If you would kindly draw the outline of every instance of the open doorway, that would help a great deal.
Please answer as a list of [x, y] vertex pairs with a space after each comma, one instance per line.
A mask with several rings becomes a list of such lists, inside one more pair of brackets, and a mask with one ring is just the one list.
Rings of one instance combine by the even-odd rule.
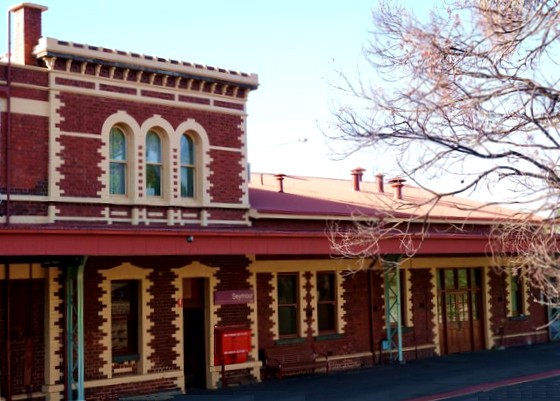
[[203, 278], [186, 278], [183, 282], [183, 331], [185, 382], [185, 388], [206, 388], [207, 336], [206, 298], [207, 290], [207, 280]]

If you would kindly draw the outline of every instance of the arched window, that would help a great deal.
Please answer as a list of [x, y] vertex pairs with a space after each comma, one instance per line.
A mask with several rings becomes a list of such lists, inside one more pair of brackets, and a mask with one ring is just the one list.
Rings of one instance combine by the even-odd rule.
[[162, 196], [162, 148], [161, 139], [158, 134], [152, 131], [148, 131], [146, 138], [146, 194], [149, 196]]
[[195, 181], [196, 177], [195, 160], [195, 145], [192, 137], [185, 133], [181, 138], [181, 197], [186, 198], [193, 198], [195, 195]]
[[122, 130], [117, 127], [113, 127], [110, 132], [110, 194], [119, 195], [126, 195], [127, 183], [127, 142], [126, 137]]

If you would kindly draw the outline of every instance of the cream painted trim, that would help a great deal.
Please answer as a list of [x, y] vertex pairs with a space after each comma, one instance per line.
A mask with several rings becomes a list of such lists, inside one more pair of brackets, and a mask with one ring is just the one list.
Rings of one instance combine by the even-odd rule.
[[146, 374], [136, 375], [122, 376], [114, 378], [97, 380], [85, 381], [84, 384], [84, 388], [93, 388], [117, 385], [123, 385], [131, 383], [138, 383], [148, 381], [158, 380], [163, 379], [172, 379], [179, 378], [183, 377], [183, 372], [179, 371], [166, 371], [166, 372]]
[[300, 308], [299, 311], [300, 337], [307, 335], [304, 331], [305, 326], [305, 289], [304, 274], [309, 272], [311, 275], [311, 292], [312, 320], [311, 329], [314, 336], [318, 335], [318, 324], [316, 298], [315, 290], [316, 288], [316, 274], [319, 272], [333, 272], [338, 273], [335, 277], [336, 284], [337, 306], [337, 333], [344, 333], [346, 329], [345, 320], [345, 295], [343, 283], [345, 278], [343, 273], [352, 269], [355, 265], [350, 261], [341, 259], [309, 260], [305, 259], [296, 261], [290, 260], [279, 260], [253, 261], [251, 267], [253, 274], [262, 273], [272, 273], [272, 294], [270, 294], [273, 301], [271, 306], [275, 314], [272, 320], [272, 336], [274, 340], [279, 340], [277, 286], [278, 281], [277, 276], [280, 273], [298, 273], [298, 284]]
[[279, 334], [278, 313], [278, 301], [277, 297], [278, 289], [278, 279], [277, 274], [275, 271], [272, 275], [271, 284], [271, 294], [270, 294], [272, 301], [272, 305], [271, 305], [273, 312], [273, 316], [271, 317], [272, 323], [271, 332], [273, 340], [277, 340], [279, 337], [278, 332]]
[[492, 257], [450, 257], [428, 258], [417, 257], [409, 259], [410, 268], [468, 268], [470, 267], [474, 268], [489, 265], [492, 261]]
[[[403, 347], [401, 351], [405, 352], [428, 349], [434, 348], [434, 353], [439, 356], [439, 352], [437, 344], [422, 344], [424, 345], [413, 346]], [[382, 354], [386, 354], [394, 351], [389, 350], [385, 350], [383, 351], [375, 351], [376, 356], [379, 356], [380, 352]]]
[[[21, 195], [13, 194], [9, 196], [12, 201], [24, 201], [41, 202], [45, 202], [49, 200], [50, 199], [46, 196], [30, 195]], [[5, 200], [8, 198], [5, 194], [0, 195], [0, 199]]]
[[143, 55], [135, 56], [128, 52], [124, 54], [113, 49], [106, 49], [99, 47], [92, 48], [84, 44], [77, 44], [70, 42], [61, 43], [56, 39], [48, 37], [42, 37], [33, 53], [39, 57], [43, 57], [47, 56], [47, 51], [58, 53], [82, 56], [88, 59], [101, 59], [113, 62], [128, 64], [133, 66], [139, 65], [151, 68], [157, 70], [174, 71], [191, 75], [197, 76], [214, 78], [237, 84], [243, 84], [255, 86], [258, 85], [258, 75], [254, 74], [245, 74], [238, 71], [232, 71], [219, 69], [214, 67], [202, 66], [195, 66], [190, 63], [186, 63], [168, 59], [162, 60], [158, 58], [150, 57], [149, 58]]
[[[52, 221], [48, 218], [50, 217], [36, 216], [11, 216], [10, 218], [10, 222], [16, 224], [43, 224], [52, 223]], [[5, 216], [4, 217], [0, 217], [0, 223], [6, 223], [7, 219]]]
[[[180, 204], [210, 204], [210, 198], [208, 189], [210, 172], [208, 160], [211, 147], [208, 135], [204, 127], [193, 118], [189, 118], [178, 126], [171, 139], [172, 153], [177, 155], [175, 161], [176, 165], [172, 168], [177, 169], [178, 173], [176, 180], [179, 184], [173, 187], [173, 198], [178, 200]], [[196, 176], [195, 189], [195, 198], [191, 200], [181, 198], [180, 188], [181, 174], [181, 138], [185, 133], [189, 133], [195, 145], [195, 172]]]
[[280, 338], [279, 330], [278, 303], [278, 274], [285, 273], [297, 274], [298, 284], [298, 331], [297, 336], [300, 338], [306, 337], [305, 328], [306, 328], [305, 321], [306, 318], [305, 313], [305, 292], [301, 290], [305, 287], [304, 276], [305, 272], [299, 271], [293, 266], [289, 271], [279, 271], [274, 273], [274, 282], [271, 296], [273, 300], [272, 303], [272, 308], [274, 312], [273, 327], [273, 340], [279, 340]]
[[325, 259], [321, 260], [313, 259], [301, 259], [296, 261], [292, 260], [260, 260], [254, 261], [252, 266], [255, 270], [255, 273], [271, 273], [294, 272], [304, 266], [305, 270], [310, 272], [325, 271], [336, 271], [341, 272], [354, 271], [355, 265], [352, 260], [344, 259]]
[[216, 150], [229, 152], [236, 153], [243, 153], [243, 150], [241, 149], [228, 147], [218, 146], [210, 146], [209, 149], [212, 150]]
[[[513, 273], [512, 269], [506, 269], [505, 285], [508, 291], [506, 300], [507, 316], [508, 318], [513, 317], [512, 309], [513, 303], [512, 283]], [[521, 281], [523, 296], [521, 308], [523, 312], [523, 316], [530, 316], [530, 311], [529, 307], [530, 303], [530, 290], [529, 286], [525, 277], [521, 277]]]
[[406, 310], [405, 318], [403, 323], [407, 327], [412, 327], [414, 319], [413, 320], [414, 306], [410, 298], [412, 295], [412, 282], [411, 273], [409, 268], [404, 266], [400, 268], [403, 270], [404, 287], [404, 293], [401, 298], [401, 302], [404, 303], [404, 310]]
[[[44, 396], [46, 401], [62, 401], [63, 399], [64, 385], [60, 384], [58, 385], [43, 385], [41, 389], [42, 389]], [[2, 398], [0, 398], [0, 401], [5, 400]]]
[[102, 160], [100, 164], [101, 176], [102, 188], [99, 194], [102, 199], [114, 201], [115, 197], [110, 195], [109, 175], [110, 163], [110, 137], [111, 129], [116, 126], [121, 129], [126, 138], [126, 151], [127, 163], [126, 167], [127, 171], [126, 178], [126, 195], [122, 198], [129, 203], [135, 203], [138, 201], [136, 184], [138, 181], [138, 140], [137, 135], [140, 131], [140, 126], [135, 119], [123, 110], [119, 110], [107, 118], [102, 126], [101, 135], [102, 143], [101, 150]]
[[[214, 304], [213, 294], [220, 282], [217, 277], [217, 269], [202, 264], [198, 262], [194, 263], [172, 270], [176, 277], [174, 281], [175, 292], [174, 296], [176, 300], [183, 299], [183, 280], [187, 278], [203, 278], [207, 279], [205, 315], [205, 319], [207, 323], [205, 330], [207, 340], [207, 346], [205, 351], [206, 381], [207, 388], [215, 388], [211, 376], [209, 368], [214, 364], [214, 335], [213, 330], [219, 323], [217, 316], [218, 306]], [[184, 331], [183, 322], [183, 307], [177, 307], [177, 311], [175, 319], [173, 323], [176, 328], [174, 335], [176, 342], [175, 352], [177, 356], [174, 362], [184, 374], [184, 350], [183, 335]], [[184, 382], [180, 387], [184, 392]]]
[[[135, 82], [133, 84], [121, 81], [102, 78], [95, 79], [81, 74], [78, 80], [95, 84], [94, 89], [81, 88], [58, 84], [54, 84], [54, 78], [50, 88], [57, 91], [69, 93], [74, 93], [94, 97], [100, 97], [131, 102], [129, 101], [141, 102], [146, 104], [172, 106], [177, 108], [204, 111], [220, 112], [220, 114], [225, 114], [246, 117], [247, 113], [245, 110], [245, 101], [238, 101], [230, 97], [220, 95], [208, 96], [207, 92], [191, 91], [182, 92], [168, 88], [146, 85]], [[115, 92], [99, 90], [100, 84], [105, 84], [135, 90], [136, 94], [127, 94]], [[210, 100], [208, 105], [186, 102], [178, 100], [178, 95], [191, 95], [200, 98]], [[140, 90], [156, 91], [174, 96], [171, 100], [142, 96]], [[244, 106], [242, 110], [213, 105], [216, 100], [238, 104]], [[50, 71], [53, 78], [60, 77], [72, 79], [76, 79], [76, 74], [57, 71]]]
[[528, 336], [540, 335], [544, 334], [548, 334], [548, 330], [540, 330], [536, 329], [536, 330], [528, 332], [518, 333], [503, 335], [493, 336], [493, 340], [498, 341], [503, 338], [514, 338]]
[[[49, 198], [54, 200], [64, 195], [60, 189], [60, 184], [64, 176], [61, 172], [62, 161], [60, 156], [62, 153], [63, 148], [60, 139], [61, 133], [59, 128], [64, 118], [60, 115], [60, 111], [63, 110], [64, 103], [60, 99], [60, 92], [52, 88], [49, 92], [49, 100], [50, 108], [49, 113], [50, 117], [49, 122], [49, 188], [48, 192]], [[49, 87], [53, 88], [55, 80], [55, 75], [49, 75]]]
[[[42, 268], [40, 264], [35, 263], [31, 265], [31, 276], [29, 269], [29, 263], [13, 263], [9, 264], [10, 272], [10, 280], [29, 279], [31, 278], [36, 279], [43, 279], [47, 277], [48, 273], [48, 269]], [[0, 280], [6, 280], [6, 269], [4, 264], [0, 264]]]
[[135, 266], [129, 263], [124, 263], [119, 266], [108, 270], [101, 271], [103, 281], [99, 284], [102, 290], [101, 303], [103, 307], [101, 312], [104, 322], [101, 326], [102, 337], [101, 341], [105, 349], [102, 354], [103, 365], [100, 369], [100, 373], [109, 378], [113, 378], [112, 366], [111, 337], [111, 281], [116, 280], [140, 280], [140, 321], [138, 345], [140, 354], [139, 369], [138, 374], [145, 375], [151, 368], [152, 364], [150, 357], [153, 352], [150, 345], [153, 335], [149, 332], [153, 324], [148, 318], [154, 312], [150, 304], [153, 297], [149, 290], [153, 284], [147, 279], [153, 269], [143, 269]]
[[[93, 203], [97, 204], [116, 205], [128, 205], [138, 207], [140, 206], [132, 204], [130, 200], [126, 198], [112, 197], [108, 199], [88, 197], [61, 197], [57, 198], [44, 196], [24, 195], [11, 195], [10, 198], [13, 201], [21, 201], [44, 202], [50, 201], [64, 203], [72, 203], [89, 204]], [[200, 208], [223, 208], [243, 210], [249, 208], [249, 204], [229, 203], [208, 203], [206, 204], [201, 204], [196, 206]], [[7, 195], [1, 194], [0, 199], [5, 200], [7, 199]], [[170, 206], [180, 207], [185, 205], [178, 204], [174, 204]], [[39, 216], [23, 216], [27, 218], [36, 217], [41, 217]], [[189, 212], [186, 209], [182, 212]], [[19, 216], [11, 216], [15, 218]]]
[[[299, 332], [298, 336], [301, 338], [306, 338], [306, 328], [305, 322], [307, 318], [306, 313], [306, 294], [304, 290], [307, 284], [305, 280], [305, 271], [297, 271], [298, 277], [298, 295], [299, 309], [298, 313], [299, 317]], [[313, 296], [311, 293], [312, 302], [311, 300], [311, 305], [313, 305]], [[279, 332], [276, 338], [279, 338]], [[278, 311], [278, 309], [275, 310]]]
[[[33, 392], [30, 397], [28, 393], [24, 394], [15, 395], [11, 396], [12, 400], [25, 400], [31, 398], [31, 399], [45, 397], [46, 394], [42, 392]], [[1, 397], [0, 396], [0, 401], [2, 401], [6, 400], [5, 398]], [[59, 398], [58, 398], [56, 399], [61, 399]]]
[[[315, 336], [319, 334], [318, 327], [318, 309], [316, 292], [317, 286], [316, 288], [317, 276], [318, 271], [310, 272], [310, 279], [309, 288], [310, 304], [312, 308], [312, 318], [311, 327], [312, 335]], [[307, 286], [302, 283], [300, 283], [298, 292], [303, 293]], [[337, 279], [335, 275], [335, 284]], [[337, 326], [338, 328], [338, 321]]]
[[[256, 291], [257, 287], [257, 283], [256, 274], [249, 268], [250, 275], [248, 281], [249, 287], [255, 292], [254, 297], [254, 304], [248, 304], [249, 310], [249, 316], [250, 326], [252, 337], [251, 342], [252, 340], [250, 355], [254, 361], [259, 361], [258, 348], [259, 341], [258, 334], [258, 304]], [[260, 373], [257, 369], [253, 373], [254, 377], [260, 379]]]
[[[356, 353], [340, 355], [333, 355], [328, 357], [329, 362], [348, 359], [352, 359], [368, 357], [373, 357], [373, 353], [369, 351], [366, 352]], [[323, 357], [319, 357], [318, 360], [323, 361], [327, 359], [327, 358]]]
[[[174, 131], [172, 125], [160, 115], [154, 115], [145, 120], [141, 125], [139, 131], [135, 133], [137, 144], [136, 150], [138, 154], [142, 154], [142, 163], [137, 162], [137, 171], [142, 171], [142, 179], [139, 178], [140, 174], [138, 174], [137, 188], [138, 194], [137, 200], [144, 201], [149, 200], [151, 204], [159, 204], [166, 205], [170, 203], [171, 195], [171, 189], [173, 181], [173, 171], [170, 145], [171, 141], [171, 135]], [[147, 181], [146, 168], [147, 159], [146, 138], [149, 131], [157, 133], [160, 139], [162, 148], [161, 161], [162, 172], [161, 177], [161, 196], [148, 196], [146, 192], [146, 179]]]
[[[237, 364], [225, 365], [224, 370], [227, 371], [232, 371], [244, 369], [250, 369], [259, 368], [263, 366], [263, 362], [256, 360], [254, 361], [242, 363]], [[222, 367], [220, 366], [214, 366], [210, 367], [210, 372], [214, 373], [218, 373], [221, 372]]]
[[247, 131], [247, 118], [243, 116], [242, 120], [238, 126], [242, 133], [241, 139], [242, 141], [242, 145], [241, 149], [242, 153], [242, 167], [241, 176], [243, 184], [242, 188], [243, 194], [242, 199], [242, 203], [249, 205], [249, 193], [248, 188], [250, 180], [250, 175], [248, 158]]
[[[345, 277], [343, 276], [342, 272], [338, 271], [336, 275], [336, 283], [337, 309], [337, 332], [342, 334], [346, 332], [346, 311], [344, 308], [346, 300], [345, 295], [345, 289], [343, 283]], [[349, 276], [348, 275], [346, 278], [347, 280]], [[369, 286], [369, 280], [367, 284]]]
[[492, 335], [491, 328], [491, 324], [493, 316], [492, 313], [492, 308], [490, 296], [491, 290], [491, 268], [487, 265], [482, 268], [483, 287], [482, 290], [483, 297], [484, 313], [484, 324], [483, 324], [485, 339], [486, 349], [492, 349], [495, 344], [494, 339]]
[[432, 291], [431, 296], [434, 301], [433, 303], [432, 312], [433, 336], [434, 340], [435, 352], [436, 355], [441, 355], [441, 343], [439, 322], [439, 318], [438, 307], [441, 301], [439, 296], [437, 284], [437, 269], [433, 267], [430, 268], [431, 278], [430, 283], [431, 281]]
[[61, 133], [61, 136], [76, 137], [93, 139], [97, 140], [101, 140], [102, 139], [100, 136], [100, 135], [92, 133], [84, 133], [68, 132], [66, 131]]
[[45, 329], [45, 357], [44, 366], [45, 384], [49, 386], [57, 385], [62, 379], [62, 372], [59, 368], [62, 363], [62, 351], [63, 347], [62, 340], [62, 328], [59, 324], [63, 317], [62, 308], [63, 301], [59, 295], [62, 287], [59, 283], [58, 279], [62, 273], [59, 267], [45, 268], [46, 282]]
[[[336, 314], [335, 331], [338, 334], [345, 333], [346, 323], [344, 319], [345, 315], [344, 304], [345, 299], [344, 296], [344, 288], [343, 283], [345, 278], [340, 271], [324, 269], [310, 271], [311, 277], [311, 284], [310, 289], [311, 303], [313, 306], [312, 325], [311, 323], [312, 335], [316, 336], [320, 335], [318, 327], [318, 305], [317, 290], [316, 286], [318, 273], [333, 273], [335, 281]], [[300, 291], [305, 291], [305, 285], [300, 285]]]
[[[12, 113], [37, 116], [44, 117], [49, 117], [49, 102], [36, 100], [27, 99], [16, 97], [11, 97], [11, 103], [10, 108]], [[5, 101], [0, 102], [0, 112], [6, 112], [7, 106]], [[32, 87], [33, 89], [37, 89], [37, 87]]]

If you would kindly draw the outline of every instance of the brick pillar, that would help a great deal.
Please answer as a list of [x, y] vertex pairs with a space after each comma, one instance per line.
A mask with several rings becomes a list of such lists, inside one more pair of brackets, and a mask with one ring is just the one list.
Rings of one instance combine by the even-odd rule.
[[11, 59], [13, 63], [17, 64], [36, 65], [36, 59], [32, 53], [34, 48], [37, 44], [42, 35], [42, 12], [47, 10], [47, 7], [31, 3], [23, 3], [8, 9], [13, 15], [13, 30], [12, 47], [11, 51], [12, 55]]

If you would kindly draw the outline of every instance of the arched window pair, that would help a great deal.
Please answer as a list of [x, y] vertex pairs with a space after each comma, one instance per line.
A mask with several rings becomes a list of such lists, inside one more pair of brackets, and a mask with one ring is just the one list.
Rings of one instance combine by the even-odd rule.
[[[110, 134], [110, 195], [127, 195], [128, 160], [127, 147], [127, 138], [123, 130], [118, 127], [112, 127]], [[145, 188], [147, 196], [162, 196], [163, 190], [163, 181], [162, 183], [163, 172], [162, 139], [155, 131], [148, 131], [145, 144], [146, 154], [145, 158], [146, 162], [146, 186]], [[181, 174], [180, 185], [182, 198], [195, 198], [196, 163], [195, 156], [195, 144], [192, 135], [186, 133], [181, 136], [180, 147], [180, 168]]]

